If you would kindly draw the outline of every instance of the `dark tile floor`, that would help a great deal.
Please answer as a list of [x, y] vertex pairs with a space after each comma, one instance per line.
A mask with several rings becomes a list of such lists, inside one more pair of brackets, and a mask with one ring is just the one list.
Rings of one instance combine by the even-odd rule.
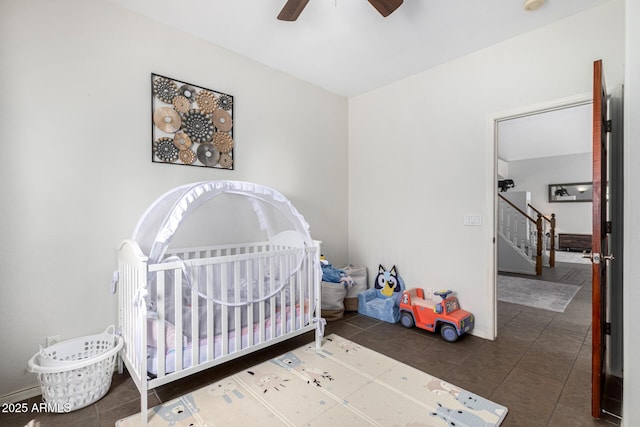
[[[498, 308], [498, 338], [493, 342], [468, 335], [453, 344], [444, 342], [438, 335], [416, 329], [406, 329], [399, 324], [390, 324], [353, 313], [346, 313], [344, 319], [328, 323], [326, 333], [335, 333], [508, 407], [509, 412], [502, 426], [615, 426], [621, 423], [609, 415], [597, 421], [590, 416], [590, 363], [591, 269], [589, 265], [557, 263], [555, 269], [547, 269], [539, 279], [574, 284], [582, 286], [563, 314], [500, 302]], [[63, 426], [68, 427], [113, 426], [116, 420], [139, 412], [139, 396], [133, 383], [126, 373], [114, 376], [110, 392], [94, 405], [68, 414], [0, 414], [0, 426]], [[159, 388], [149, 393], [149, 405], [154, 406], [312, 341], [314, 336], [307, 334], [255, 354]], [[612, 413], [620, 413], [621, 383], [613, 381], [604, 405]], [[28, 403], [38, 402], [40, 398], [33, 398]]]

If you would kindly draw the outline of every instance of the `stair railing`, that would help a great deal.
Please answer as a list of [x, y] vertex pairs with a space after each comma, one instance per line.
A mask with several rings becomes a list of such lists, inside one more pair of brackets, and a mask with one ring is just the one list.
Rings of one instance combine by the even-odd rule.
[[[549, 237], [550, 240], [548, 250], [549, 248], [549, 266], [554, 268], [555, 264], [555, 234], [556, 220], [555, 213], [552, 213], [550, 218], [542, 214], [540, 211], [530, 204], [527, 206], [539, 215], [538, 216], [543, 218], [545, 222], [544, 223], [543, 231], [544, 235]], [[547, 232], [547, 222], [549, 227]]]
[[[499, 210], [498, 227], [500, 232], [525, 255], [531, 258], [535, 258], [535, 265], [536, 275], [542, 275], [543, 234], [543, 222], [542, 215], [538, 213], [538, 218], [534, 219], [503, 196], [498, 194], [499, 198], [507, 204], [505, 205], [500, 205]], [[535, 231], [531, 231], [531, 224], [535, 224]], [[514, 214], [514, 211], [518, 213], [518, 215]]]

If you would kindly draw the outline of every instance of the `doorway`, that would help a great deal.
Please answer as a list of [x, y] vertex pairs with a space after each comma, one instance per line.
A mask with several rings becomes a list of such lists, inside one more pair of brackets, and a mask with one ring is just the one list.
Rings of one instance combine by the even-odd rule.
[[[555, 258], [560, 261], [584, 263], [579, 253], [584, 249], [589, 250], [591, 245], [592, 213], [590, 182], [592, 178], [592, 151], [591, 136], [592, 102], [586, 101], [522, 113], [495, 121], [496, 133], [498, 178], [498, 226], [497, 235], [499, 272], [540, 275], [543, 267], [553, 267]], [[575, 252], [551, 252], [551, 245], [556, 249], [569, 249]], [[542, 221], [540, 225], [536, 224], [539, 217]], [[542, 259], [536, 258], [539, 250]]]
[[[539, 165], [547, 163], [544, 159], [553, 158], [556, 162], [564, 156], [571, 156], [577, 153], [590, 155], [591, 151], [591, 114], [592, 94], [585, 94], [558, 100], [505, 112], [491, 118], [492, 122], [494, 149], [494, 243], [494, 317], [494, 336], [498, 336], [498, 294], [497, 290], [498, 272], [498, 245], [500, 237], [498, 233], [498, 210], [499, 190], [496, 182], [499, 177], [508, 178], [509, 162], [518, 162], [520, 171], [512, 189], [506, 191], [533, 190], [535, 195], [531, 197], [534, 205], [542, 206], [543, 213], [551, 213], [546, 195], [546, 186], [552, 183], [539, 177], [526, 178], [527, 164], [530, 160], [534, 168], [540, 169]], [[563, 129], [556, 134], [563, 136], [559, 139], [549, 140], [553, 134], [552, 129], [558, 127]], [[581, 228], [590, 229], [591, 224], [585, 221], [583, 211]], [[570, 213], [576, 210], [576, 206], [563, 206]], [[586, 217], [590, 219], [590, 211], [587, 206]], [[545, 144], [536, 144], [536, 140], [543, 140]], [[562, 144], [570, 139], [575, 143]], [[578, 210], [586, 210], [582, 203]], [[573, 135], [568, 129], [572, 127]]]
[[[545, 116], [551, 116], [558, 112], [566, 112], [572, 110], [576, 110], [583, 108], [587, 109], [590, 113], [592, 109], [592, 96], [589, 94], [566, 100], [562, 100], [544, 105], [536, 106], [515, 111], [493, 117], [492, 119], [495, 156], [494, 162], [494, 177], [500, 177], [507, 178], [504, 173], [505, 165], [501, 163], [505, 161], [505, 156], [512, 156], [511, 159], [506, 159], [507, 163], [518, 157], [514, 154], [509, 154], [505, 155], [500, 144], [504, 142], [501, 133], [501, 125], [506, 124], [514, 124], [521, 120], [528, 120], [534, 118], [541, 118]], [[494, 335], [498, 336], [500, 332], [499, 330], [500, 326], [505, 324], [504, 314], [500, 319], [499, 307], [497, 283], [498, 281], [498, 252], [496, 249], [494, 257], [494, 275], [496, 286], [494, 289], [495, 325]], [[591, 122], [583, 124], [584, 129], [587, 133], [587, 137], [583, 138], [590, 147], [587, 149], [592, 153], [593, 147], [591, 144], [592, 140], [591, 135]], [[543, 194], [543, 196], [538, 196], [537, 200], [544, 199], [547, 195], [542, 188], [551, 184], [548, 179], [534, 190]], [[608, 370], [616, 374], [614, 365], [617, 363], [614, 356], [611, 360], [607, 357], [609, 363]], [[529, 187], [531, 183], [521, 177], [514, 180], [514, 188], [517, 188], [519, 179], [525, 184], [523, 187]], [[497, 185], [494, 185], [495, 197], [495, 212], [497, 212], [498, 198], [498, 190]], [[497, 223], [498, 222], [497, 215], [494, 215], [494, 228], [495, 238], [498, 239], [497, 232], [498, 228]], [[591, 179], [584, 179], [574, 180], [567, 178], [562, 180], [566, 182], [591, 181]], [[584, 286], [588, 285], [590, 293], [591, 285], [590, 280], [584, 277]], [[622, 182], [620, 181], [613, 186], [614, 192], [617, 187], [622, 188]], [[591, 234], [591, 223], [584, 228], [587, 233]], [[592, 210], [590, 205], [586, 210], [589, 217]], [[555, 142], [556, 148], [563, 141]], [[545, 213], [550, 212], [546, 210], [550, 205], [545, 205]], [[559, 217], [560, 223], [562, 225], [562, 218], [566, 215]], [[611, 414], [620, 413], [617, 409]], [[545, 279], [554, 276], [548, 274]], [[506, 170], [508, 175], [509, 168], [507, 164]], [[578, 205], [573, 203], [570, 206], [576, 207]], [[545, 155], [553, 156], [553, 153], [549, 154], [543, 153]], [[605, 409], [604, 414], [610, 414]], [[560, 155], [568, 155], [566, 152]], [[550, 202], [551, 198], [549, 195], [548, 201]], [[612, 177], [609, 181], [613, 182]], [[588, 344], [585, 340], [584, 345]], [[551, 181], [556, 178], [550, 178]], [[541, 169], [545, 168], [537, 166]], [[612, 359], [613, 364], [610, 363]], [[571, 213], [568, 210], [566, 212]], [[588, 319], [590, 324], [590, 319]], [[620, 386], [621, 388], [621, 379]]]

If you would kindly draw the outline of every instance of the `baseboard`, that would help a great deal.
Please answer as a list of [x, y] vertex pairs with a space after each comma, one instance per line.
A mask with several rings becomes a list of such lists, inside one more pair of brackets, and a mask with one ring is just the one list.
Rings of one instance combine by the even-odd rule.
[[36, 386], [31, 388], [23, 390], [18, 392], [5, 395], [0, 397], [0, 404], [13, 403], [21, 402], [21, 401], [29, 399], [37, 396], [42, 394], [40, 386]]

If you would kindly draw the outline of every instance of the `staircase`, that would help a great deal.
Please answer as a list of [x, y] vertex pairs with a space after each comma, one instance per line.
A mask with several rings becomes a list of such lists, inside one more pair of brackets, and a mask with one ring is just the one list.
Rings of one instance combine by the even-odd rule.
[[498, 271], [534, 275], [541, 275], [543, 265], [551, 267], [555, 266], [555, 213], [549, 219], [528, 203], [526, 212], [515, 205], [500, 194], [498, 194]]

